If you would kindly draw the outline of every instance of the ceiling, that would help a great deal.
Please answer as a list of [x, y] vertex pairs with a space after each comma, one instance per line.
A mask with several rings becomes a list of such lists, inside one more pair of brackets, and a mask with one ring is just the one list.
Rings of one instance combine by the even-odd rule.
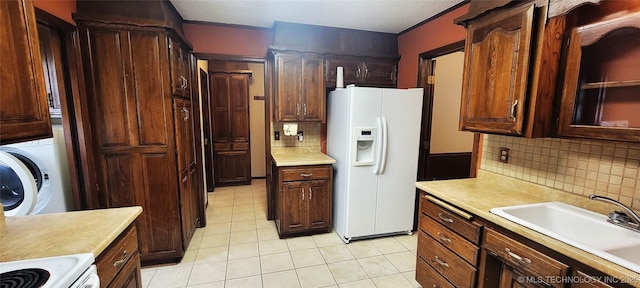
[[289, 22], [372, 31], [392, 33], [399, 33], [445, 10], [458, 4], [464, 0], [170, 0], [185, 21], [197, 21], [271, 28], [275, 21]]

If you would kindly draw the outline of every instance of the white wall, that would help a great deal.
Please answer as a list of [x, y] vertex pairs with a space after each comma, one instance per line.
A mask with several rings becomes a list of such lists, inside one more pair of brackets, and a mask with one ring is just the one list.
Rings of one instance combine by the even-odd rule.
[[265, 150], [265, 100], [255, 100], [254, 96], [265, 96], [264, 68], [264, 64], [260, 63], [249, 63], [248, 68], [252, 71], [252, 75], [249, 80], [249, 102], [250, 124], [250, 138], [251, 160], [251, 177], [266, 177]]
[[473, 133], [458, 131], [464, 61], [464, 52], [455, 52], [435, 58], [436, 63], [434, 73], [435, 77], [434, 94], [432, 116], [432, 124], [430, 154], [464, 152], [471, 152], [473, 147]]

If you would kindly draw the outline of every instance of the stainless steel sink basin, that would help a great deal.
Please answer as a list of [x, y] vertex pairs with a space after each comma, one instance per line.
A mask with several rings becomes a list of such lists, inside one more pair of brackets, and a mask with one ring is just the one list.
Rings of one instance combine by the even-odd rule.
[[494, 208], [490, 212], [531, 229], [618, 264], [636, 272], [640, 273], [640, 233], [629, 230], [606, 222], [608, 217], [585, 209], [558, 202], [541, 203]]

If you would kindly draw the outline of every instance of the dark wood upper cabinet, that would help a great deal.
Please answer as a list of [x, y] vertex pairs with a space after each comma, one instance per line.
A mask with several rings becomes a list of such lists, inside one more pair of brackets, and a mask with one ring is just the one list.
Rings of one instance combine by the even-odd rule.
[[325, 80], [327, 87], [336, 87], [337, 67], [343, 67], [343, 74], [344, 86], [354, 84], [358, 86], [369, 87], [397, 87], [397, 68], [398, 58], [378, 58], [366, 57], [344, 56], [331, 55], [327, 57], [326, 65], [327, 67]]
[[275, 121], [280, 122], [324, 122], [326, 117], [326, 103], [324, 73], [324, 58], [320, 55], [309, 53], [284, 52], [282, 53], [271, 50], [272, 56], [275, 60], [275, 76], [276, 92], [273, 100]]
[[492, 12], [465, 22], [467, 29], [465, 52], [465, 65], [463, 79], [460, 126], [461, 130], [532, 137], [541, 137], [551, 134], [551, 118], [559, 53], [563, 25], [564, 21], [545, 21], [546, 6], [537, 7], [533, 1], [516, 6]]
[[561, 94], [558, 134], [562, 136], [640, 142], [640, 68], [640, 1], [605, 1], [598, 6], [585, 6], [568, 13], [566, 56], [566, 63]]
[[0, 143], [4, 144], [52, 137], [51, 123], [39, 43], [33, 4], [31, 0], [13, 0], [11, 1], [0, 1], [0, 39], [4, 39], [0, 43], [0, 81], [3, 90], [0, 95]]
[[45, 25], [38, 23], [38, 32], [42, 62], [47, 98], [51, 118], [58, 118], [62, 117], [62, 110], [60, 98], [65, 96], [65, 86], [63, 72], [63, 68], [62, 49], [59, 36], [57, 31]]
[[181, 43], [173, 39], [169, 40], [171, 75], [171, 81], [172, 93], [177, 96], [189, 98], [191, 94], [191, 82], [189, 61], [190, 53], [185, 49]]

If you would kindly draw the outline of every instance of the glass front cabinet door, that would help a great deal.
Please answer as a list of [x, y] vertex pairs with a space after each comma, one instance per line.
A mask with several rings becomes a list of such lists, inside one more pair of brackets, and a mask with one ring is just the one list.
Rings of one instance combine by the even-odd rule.
[[570, 13], [567, 18], [567, 42], [565, 48], [566, 69], [561, 90], [562, 95], [558, 123], [558, 134], [562, 136], [640, 142], [640, 0], [625, 1], [604, 1], [599, 5], [590, 5], [584, 6]]

